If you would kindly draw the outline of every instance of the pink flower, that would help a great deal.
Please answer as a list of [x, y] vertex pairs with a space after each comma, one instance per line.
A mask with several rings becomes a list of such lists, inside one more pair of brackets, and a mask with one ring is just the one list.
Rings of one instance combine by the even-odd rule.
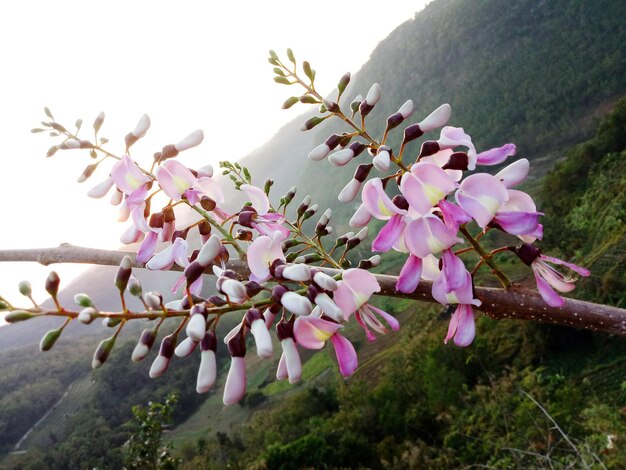
[[373, 178], [367, 182], [363, 188], [362, 195], [363, 204], [369, 213], [376, 218], [380, 220], [388, 220], [395, 215], [405, 215], [408, 211], [398, 208], [387, 195], [383, 187], [382, 182], [379, 178]]
[[442, 269], [433, 282], [432, 291], [433, 298], [442, 304], [472, 304], [478, 306], [480, 305], [480, 301], [473, 298], [473, 288], [472, 277], [465, 267], [464, 262], [448, 249], [442, 253]]
[[465, 347], [472, 343], [475, 336], [475, 320], [471, 305], [463, 304], [459, 304], [454, 313], [450, 321], [448, 331], [443, 343], [447, 343], [450, 339], [454, 338], [454, 343], [458, 346]]
[[482, 165], [490, 166], [491, 165], [497, 165], [505, 161], [508, 157], [516, 154], [516, 147], [513, 143], [508, 143], [501, 147], [492, 149], [482, 152], [477, 155], [477, 164]]
[[466, 147], [468, 156], [468, 170], [474, 170], [476, 166], [477, 154], [475, 147], [469, 135], [465, 133], [464, 129], [450, 126], [446, 126], [441, 129], [439, 140], [437, 142], [440, 150], [449, 149], [453, 149], [460, 146]]
[[139, 168], [128, 155], [124, 155], [113, 167], [111, 171], [111, 177], [119, 189], [127, 195], [131, 194], [135, 191], [151, 180], [139, 169]]
[[351, 315], [364, 305], [375, 292], [380, 292], [380, 286], [374, 275], [363, 269], [353, 268], [343, 272], [342, 280], [338, 282], [338, 287], [334, 292], [333, 299], [344, 315], [344, 320], [348, 321]]
[[478, 173], [469, 176], [462, 181], [460, 188], [455, 195], [457, 203], [476, 221], [481, 228], [485, 228], [491, 221], [502, 204], [508, 200], [509, 196], [507, 189], [495, 176], [484, 173]]
[[448, 194], [454, 190], [457, 186], [453, 179], [443, 170], [435, 164], [423, 162], [420, 162], [412, 166], [410, 173], [405, 173], [402, 178], [400, 185], [400, 189], [410, 206], [416, 210], [421, 216], [430, 213], [432, 207], [441, 201]]
[[184, 197], [188, 200], [191, 205], [197, 204], [203, 194], [208, 196], [218, 204], [223, 203], [224, 199], [223, 195], [219, 186], [212, 178], [205, 176], [198, 179], [189, 169], [179, 162], [175, 160], [168, 160], [159, 166], [156, 172], [156, 177], [159, 184], [168, 197], [175, 201], [179, 201]]
[[530, 266], [533, 270], [539, 293], [547, 304], [553, 307], [562, 307], [565, 302], [555, 291], [564, 292], [571, 292], [575, 287], [576, 278], [565, 276], [548, 264], [548, 262], [554, 264], [564, 266], [575, 272], [581, 276], [586, 277], [590, 276], [590, 271], [585, 268], [579, 266], [556, 258], [547, 256], [542, 254], [540, 249], [530, 244], [525, 243], [513, 250], [524, 263]]
[[508, 233], [519, 236], [524, 242], [531, 243], [538, 238], [542, 239], [542, 228], [540, 228], [539, 217], [544, 214], [536, 211], [536, 207], [531, 197], [527, 194], [521, 191], [508, 189], [509, 199], [500, 206], [492, 222]]
[[420, 258], [424, 258], [430, 254], [437, 254], [449, 248], [455, 244], [463, 241], [449, 230], [439, 218], [433, 215], [426, 215], [426, 216], [416, 219], [409, 223], [404, 234], [404, 240], [409, 251], [414, 255]]
[[355, 350], [351, 342], [337, 332], [341, 326], [335, 322], [330, 321], [310, 315], [299, 317], [295, 320], [294, 327], [294, 336], [298, 344], [308, 349], [321, 349], [329, 338], [334, 347], [341, 374], [345, 377], [351, 376], [358, 366], [358, 358]]
[[284, 261], [285, 257], [283, 253], [281, 245], [284, 238], [280, 232], [275, 232], [272, 237], [264, 235], [257, 237], [249, 246], [247, 254], [247, 260], [251, 273], [251, 279], [260, 282], [266, 280], [270, 277], [269, 267], [277, 259]]
[[402, 268], [396, 284], [396, 290], [403, 293], [410, 293], [414, 292], [418, 285], [422, 272], [422, 259], [411, 254], [410, 254]]

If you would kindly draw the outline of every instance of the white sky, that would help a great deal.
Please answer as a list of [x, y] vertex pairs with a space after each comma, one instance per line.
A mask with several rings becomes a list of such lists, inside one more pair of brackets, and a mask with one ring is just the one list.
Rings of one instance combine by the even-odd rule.
[[[31, 134], [29, 130], [45, 118], [42, 107], [49, 106], [58, 122], [70, 126], [78, 118], [84, 119], [83, 136], [91, 138], [91, 122], [101, 110], [107, 115], [101, 134], [110, 139], [109, 149], [118, 154], [123, 151], [123, 139], [145, 111], [153, 122], [147, 137], [134, 148], [133, 157], [149, 164], [153, 152], [201, 127], [206, 133], [202, 146], [186, 153], [184, 160], [197, 167], [223, 159], [237, 159], [267, 141], [279, 127], [305, 110], [301, 106], [285, 112], [279, 107], [290, 94], [289, 88], [274, 84], [266, 53], [272, 47], [283, 57], [286, 47], [291, 47], [299, 60], [307, 59], [318, 72], [317, 88], [324, 93], [330, 91], [344, 72], [357, 72], [378, 42], [424, 7], [428, 0], [382, 2], [366, 0], [300, 2], [296, 1], [243, 1], [233, 2], [132, 0], [99, 2], [80, 0], [2, 2], [0, 6], [0, 149], [0, 193], [1, 201], [0, 249], [56, 246], [62, 242], [94, 247], [117, 249], [124, 226], [115, 222], [116, 210], [105, 200], [88, 199], [85, 192], [108, 174], [109, 165], [104, 165], [82, 186], [75, 182], [85, 166], [91, 162], [85, 151], [65, 151], [48, 160], [44, 153], [56, 141], [45, 134]], [[57, 270], [65, 284], [84, 268], [58, 265], [48, 269], [32, 263], [0, 263], [0, 295], [18, 303], [17, 283], [24, 278], [32, 281], [37, 300], [44, 300], [43, 281], [51, 268]]]

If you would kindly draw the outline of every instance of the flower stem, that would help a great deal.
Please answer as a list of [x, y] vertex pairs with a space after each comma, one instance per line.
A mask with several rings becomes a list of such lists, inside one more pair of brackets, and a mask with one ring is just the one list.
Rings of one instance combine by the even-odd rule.
[[505, 289], [511, 287], [511, 282], [505, 274], [498, 267], [492, 258], [492, 254], [485, 251], [475, 238], [468, 231], [465, 226], [461, 226], [459, 229], [462, 234], [475, 250], [481, 257], [484, 262], [491, 268], [492, 272], [500, 281], [502, 285]]

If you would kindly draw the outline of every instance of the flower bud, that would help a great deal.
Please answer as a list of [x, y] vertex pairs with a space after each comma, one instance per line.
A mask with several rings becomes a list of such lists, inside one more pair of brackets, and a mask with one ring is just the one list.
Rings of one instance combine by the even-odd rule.
[[370, 88], [366, 96], [365, 101], [366, 101], [368, 105], [372, 106], [372, 107], [376, 105], [379, 100], [381, 96], [381, 88], [379, 84], [378, 83], [374, 83]]
[[94, 121], [93, 126], [95, 132], [98, 133], [103, 123], [105, 118], [105, 114], [104, 112], [100, 112]]
[[176, 150], [180, 152], [192, 148], [201, 144], [204, 138], [203, 130], [198, 129], [190, 134], [182, 140], [175, 145]]
[[213, 235], [205, 242], [200, 251], [195, 261], [199, 263], [201, 266], [208, 267], [215, 258], [219, 255], [220, 249], [222, 245], [220, 240], [217, 236]]
[[282, 276], [283, 278], [299, 282], [303, 282], [311, 280], [311, 269], [306, 265], [300, 264], [298, 265], [293, 265], [285, 266], [282, 271]]
[[131, 295], [137, 297], [141, 297], [142, 295], [142, 287], [140, 282], [136, 277], [131, 275], [129, 279], [128, 285], [128, 289]]
[[313, 305], [311, 303], [307, 298], [300, 295], [294, 292], [286, 292], [281, 299], [281, 304], [289, 311], [297, 315], [306, 315], [310, 314], [313, 309]]
[[27, 320], [37, 316], [29, 312], [21, 310], [14, 310], [4, 316], [4, 320], [8, 323], [15, 323]]
[[302, 372], [302, 366], [300, 357], [294, 340], [293, 335], [280, 341], [283, 352], [279, 364], [279, 372], [281, 369], [281, 363], [286, 373], [286, 377], [285, 377], [277, 372], [277, 379], [288, 378], [291, 384], [297, 383], [300, 380]]
[[349, 163], [354, 157], [354, 151], [350, 148], [345, 148], [334, 153], [329, 156], [329, 160], [333, 165], [338, 166], [343, 166]]
[[384, 146], [379, 148], [377, 154], [373, 159], [373, 164], [376, 169], [381, 172], [385, 172], [389, 169], [391, 161], [390, 148]]
[[297, 210], [297, 215], [298, 219], [302, 217], [302, 216], [308, 208], [311, 203], [311, 196], [307, 195], [303, 200], [299, 206]]
[[338, 288], [338, 284], [336, 280], [332, 277], [322, 272], [318, 272], [313, 276], [313, 281], [320, 287], [325, 290], [332, 291], [336, 290]]
[[196, 304], [192, 308], [190, 314], [190, 318], [186, 328], [186, 332], [189, 338], [196, 342], [200, 341], [204, 338], [206, 329], [206, 315], [205, 306]]
[[354, 200], [358, 194], [362, 183], [353, 178], [347, 183], [341, 191], [338, 196], [338, 200], [341, 202], [350, 202]]
[[88, 324], [92, 323], [95, 318], [97, 317], [97, 313], [96, 309], [90, 306], [85, 308], [80, 311], [77, 317], [77, 320], [84, 324]]
[[440, 151], [440, 147], [438, 141], [424, 141], [421, 146], [421, 149], [418, 158], [419, 159], [433, 155]]
[[304, 221], [308, 219], [314, 215], [317, 211], [319, 207], [318, 204], [313, 204], [310, 208], [305, 211], [302, 217], [302, 221]]
[[357, 95], [351, 103], [350, 106], [352, 112], [355, 113], [358, 111], [363, 99], [362, 95]]
[[115, 343], [116, 337], [115, 335], [100, 342], [94, 353], [92, 361], [92, 369], [95, 369], [101, 366], [107, 359]]
[[126, 288], [132, 272], [132, 262], [130, 257], [127, 255], [124, 256], [116, 273], [115, 282], [116, 287], [118, 288], [120, 292], [123, 292]]
[[451, 108], [449, 104], [443, 104], [436, 109], [432, 113], [419, 123], [419, 127], [423, 133], [442, 127], [446, 124], [450, 117], [451, 113]]
[[174, 352], [176, 356], [182, 358], [191, 355], [199, 343], [195, 341], [189, 337], [188, 337], [180, 343], [179, 343]]
[[262, 358], [270, 358], [273, 354], [273, 346], [271, 337], [264, 318], [258, 309], [251, 309], [246, 313], [246, 318], [250, 327], [250, 331], [254, 338], [257, 350], [257, 355]]
[[58, 291], [60, 282], [60, 278], [56, 272], [52, 271], [48, 276], [45, 282], [45, 288], [48, 293], [52, 298], [56, 298]]
[[60, 336], [64, 328], [57, 328], [59, 329], [54, 329], [47, 332], [43, 337], [40, 342], [40, 351], [47, 351], [51, 349]]
[[348, 72], [342, 76], [337, 85], [339, 97], [345, 90], [350, 81], [351, 77], [351, 74], [352, 73]]
[[144, 359], [147, 355], [153, 345], [156, 338], [156, 330], [144, 329], [132, 353], [131, 360], [134, 362], [138, 362]]
[[86, 166], [82, 173], [77, 180], [78, 183], [81, 183], [85, 181], [93, 174], [97, 167], [97, 164], [93, 164]]
[[229, 405], [234, 404], [241, 400], [245, 394], [246, 390], [246, 380], [245, 361], [244, 357], [231, 356], [231, 365], [228, 374], [224, 390], [223, 401], [224, 405]]
[[26, 297], [31, 297], [32, 295], [32, 289], [31, 284], [29, 281], [25, 280], [21, 281], [18, 285], [19, 292]]
[[322, 292], [317, 294], [314, 299], [315, 304], [318, 305], [327, 316], [338, 322], [344, 321], [344, 315], [341, 310], [330, 297], [328, 294]]
[[352, 227], [363, 227], [367, 225], [371, 220], [372, 216], [367, 209], [364, 204], [361, 204], [356, 211], [350, 220], [348, 224]]
[[95, 198], [101, 198], [105, 196], [110, 190], [114, 183], [113, 179], [109, 175], [109, 177], [94, 187], [87, 193], [88, 197]]
[[158, 356], [154, 361], [149, 372], [150, 378], [157, 378], [163, 375], [167, 369], [174, 352], [174, 347], [175, 337], [172, 335], [168, 335], [162, 340]]
[[143, 295], [143, 299], [146, 303], [149, 308], [153, 310], [160, 310], [162, 306], [162, 302], [163, 298], [158, 292], [151, 291]]
[[215, 353], [216, 349], [216, 344], [215, 333], [211, 331], [212, 332], [207, 332], [201, 343], [201, 361], [198, 372], [196, 389], [197, 393], [205, 393], [212, 389], [215, 383], [217, 371], [216, 357]]

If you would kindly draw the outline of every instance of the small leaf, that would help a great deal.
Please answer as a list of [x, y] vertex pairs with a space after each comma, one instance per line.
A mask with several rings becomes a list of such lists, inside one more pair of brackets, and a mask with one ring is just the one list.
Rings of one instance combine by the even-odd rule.
[[275, 60], [271, 58], [268, 58], [268, 62], [273, 65], [277, 66], [279, 65], [278, 61]]
[[295, 57], [292, 50], [289, 47], [287, 50], [287, 56], [290, 61], [295, 65], [296, 63]]
[[244, 167], [243, 168], [243, 174], [245, 178], [248, 182], [249, 183], [251, 183], [251, 176], [249, 171], [248, 168]]
[[100, 139], [100, 144], [103, 145], [109, 142], [108, 138], [104, 137], [103, 137], [101, 138]]
[[49, 118], [54, 120], [54, 118], [49, 108], [48, 107], [44, 107], [44, 111], [45, 113]]
[[49, 136], [54, 137], [58, 137], [60, 134], [57, 132], [51, 132], [50, 131]]
[[226, 175], [230, 173], [230, 170], [223, 170], [222, 173], [222, 175]]
[[275, 51], [271, 50], [269, 52], [270, 57], [275, 60], [278, 60], [278, 57]]
[[285, 76], [285, 74], [282, 70], [281, 68], [275, 67], [273, 70], [275, 74], [279, 75], [280, 76]]
[[46, 131], [44, 130], [46, 129], [37, 128], [33, 128], [32, 130], [31, 128], [31, 133], [38, 133]]

